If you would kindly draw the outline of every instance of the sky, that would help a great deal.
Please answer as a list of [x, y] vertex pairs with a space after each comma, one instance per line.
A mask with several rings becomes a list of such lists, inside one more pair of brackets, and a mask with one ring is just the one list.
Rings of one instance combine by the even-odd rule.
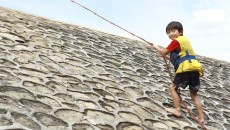
[[[165, 47], [167, 47], [171, 40], [168, 37], [165, 31], [167, 24], [172, 21], [178, 21], [183, 24], [184, 32], [184, 36], [188, 37], [196, 54], [230, 62], [230, 7], [229, 9], [230, 0], [73, 0], [87, 7], [112, 22], [152, 43]], [[137, 39], [128, 33], [99, 18], [97, 16], [74, 3], [69, 0], [0, 0], [0, 6], [43, 17], [55, 20], [86, 27], [97, 30], [121, 36]]]

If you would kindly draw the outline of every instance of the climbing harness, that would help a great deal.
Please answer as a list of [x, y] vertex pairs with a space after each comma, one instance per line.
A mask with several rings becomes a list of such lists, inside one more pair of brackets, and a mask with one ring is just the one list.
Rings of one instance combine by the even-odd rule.
[[[110, 21], [100, 15], [86, 7], [73, 0], [69, 0], [72, 2], [75, 4], [76, 4], [92, 13], [102, 19], [115, 26], [128, 33], [142, 40], [147, 43], [152, 47], [154, 45], [150, 42], [149, 42], [146, 40], [137, 35], [136, 35], [133, 33], [125, 29]], [[205, 124], [202, 124], [200, 120], [196, 118], [188, 108], [182, 99], [180, 95], [179, 94], [180, 100], [190, 115], [191, 115], [193, 119], [197, 121], [203, 128], [203, 129], [208, 130], [204, 125]], [[163, 58], [165, 62], [166, 66], [166, 67], [168, 71], [169, 76], [170, 76], [171, 81], [173, 81], [171, 71], [170, 73], [169, 65], [168, 65], [166, 60], [164, 56]]]

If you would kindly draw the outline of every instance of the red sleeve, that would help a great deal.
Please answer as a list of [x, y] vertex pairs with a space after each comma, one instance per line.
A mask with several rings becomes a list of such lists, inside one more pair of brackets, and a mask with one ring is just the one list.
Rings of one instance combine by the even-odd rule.
[[172, 52], [172, 51], [180, 49], [180, 45], [178, 41], [177, 40], [173, 40], [168, 46], [166, 49], [170, 52]]

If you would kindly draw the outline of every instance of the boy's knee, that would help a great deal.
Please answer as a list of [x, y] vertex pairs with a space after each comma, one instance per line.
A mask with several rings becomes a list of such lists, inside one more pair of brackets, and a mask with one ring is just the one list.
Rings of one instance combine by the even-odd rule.
[[190, 91], [190, 95], [193, 100], [197, 97], [197, 91], [191, 90]]
[[172, 83], [172, 85], [171, 83], [169, 87], [170, 91], [176, 91], [177, 90], [176, 85]]
[[192, 96], [196, 96], [197, 95], [197, 91], [191, 90], [190, 88], [190, 95]]

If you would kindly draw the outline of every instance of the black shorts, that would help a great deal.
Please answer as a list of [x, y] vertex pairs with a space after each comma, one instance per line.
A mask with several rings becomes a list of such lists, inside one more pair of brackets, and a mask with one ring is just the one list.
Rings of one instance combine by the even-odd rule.
[[180, 87], [184, 89], [189, 85], [189, 89], [191, 90], [198, 91], [200, 87], [200, 85], [199, 72], [195, 71], [190, 71], [192, 72], [185, 72], [176, 74], [173, 82], [178, 88]]

